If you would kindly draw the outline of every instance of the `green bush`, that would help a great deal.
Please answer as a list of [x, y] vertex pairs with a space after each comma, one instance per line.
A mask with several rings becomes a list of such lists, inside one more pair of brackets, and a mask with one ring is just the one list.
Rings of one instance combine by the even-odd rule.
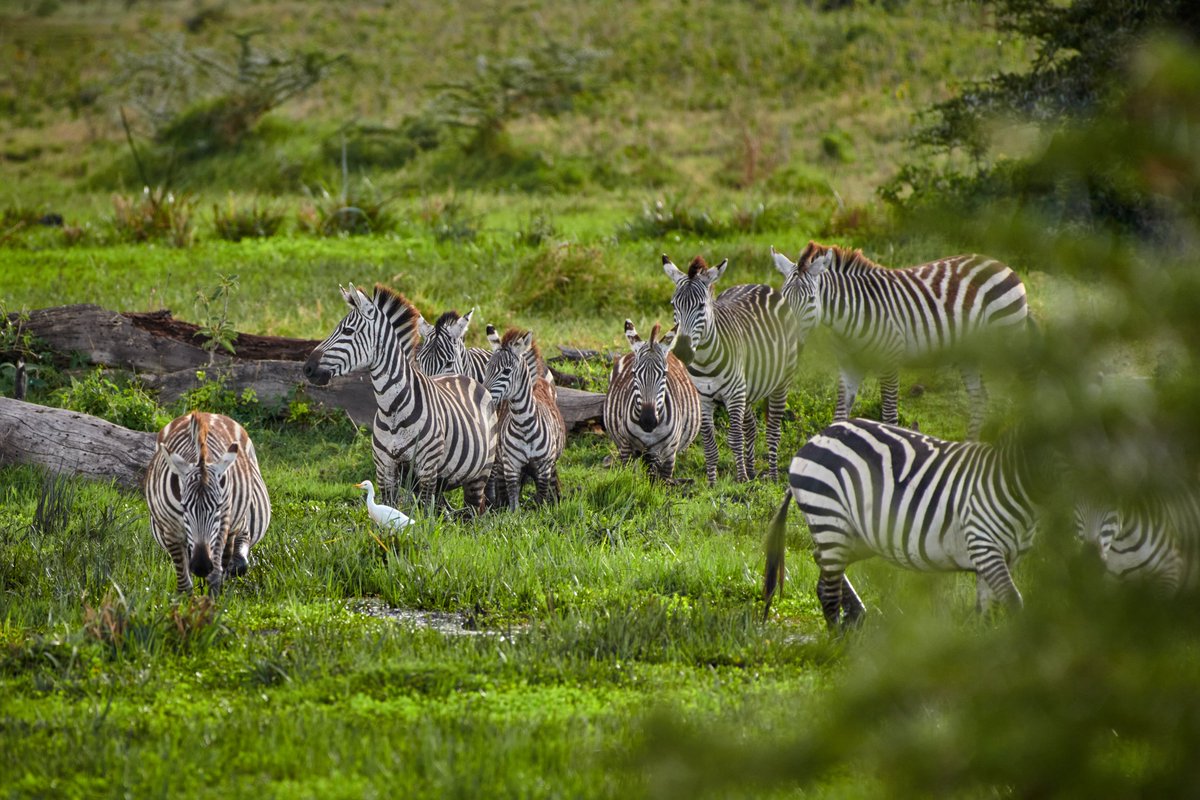
[[196, 374], [198, 385], [181, 396], [177, 404], [177, 409], [180, 414], [193, 410], [226, 415], [241, 422], [260, 421], [265, 417], [265, 411], [259, 402], [255, 390], [246, 387], [240, 394], [228, 386], [227, 377], [219, 371], [214, 372], [211, 378], [206, 370], [198, 370]]
[[284, 214], [275, 206], [268, 203], [260, 206], [257, 200], [249, 206], [238, 206], [231, 193], [225, 205], [213, 204], [213, 223], [215, 232], [218, 238], [229, 241], [236, 242], [246, 238], [268, 238], [275, 235], [283, 224]]
[[116, 195], [112, 196], [113, 212], [111, 222], [118, 239], [130, 242], [164, 241], [176, 247], [187, 247], [193, 243], [192, 213], [195, 201], [191, 196], [185, 193], [177, 194], [162, 186], [153, 190], [146, 186], [140, 196], [134, 197]]
[[69, 386], [57, 391], [53, 398], [58, 406], [99, 417], [129, 429], [152, 432], [157, 431], [169, 422], [172, 417], [161, 409], [145, 390], [132, 382], [121, 386], [107, 377], [103, 368], [99, 367], [82, 379], [72, 377]]
[[298, 220], [300, 230], [319, 236], [338, 236], [361, 235], [386, 232], [396, 227], [396, 220], [389, 208], [391, 200], [384, 197], [365, 179], [359, 187], [345, 188], [340, 196], [336, 196], [322, 186], [316, 195], [309, 192], [312, 201], [301, 209]]
[[539, 313], [617, 314], [660, 301], [656, 294], [649, 296], [655, 287], [653, 282], [639, 283], [626, 273], [611, 269], [606, 262], [603, 251], [598, 248], [569, 243], [561, 243], [544, 247], [520, 261], [508, 292], [514, 309]]

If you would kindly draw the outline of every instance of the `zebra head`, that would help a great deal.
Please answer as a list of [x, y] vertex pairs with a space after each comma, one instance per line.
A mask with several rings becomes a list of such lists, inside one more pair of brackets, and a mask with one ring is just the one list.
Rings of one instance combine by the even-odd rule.
[[211, 578], [214, 562], [220, 563], [225, 546], [225, 540], [229, 525], [230, 498], [226, 472], [236, 462], [239, 452], [239, 445], [236, 441], [229, 444], [227, 451], [214, 460], [209, 460], [207, 425], [202, 422], [198, 414], [193, 413], [188, 424], [189, 435], [197, 455], [195, 462], [176, 453], [167, 451], [162, 443], [168, 469], [178, 483], [190, 570], [195, 576], [210, 579], [210, 588], [215, 592], [220, 589], [220, 578]]
[[442, 314], [433, 325], [428, 324], [423, 317], [419, 317], [418, 324], [422, 340], [415, 354], [417, 366], [425, 375], [466, 374], [466, 350], [464, 338], [474, 312], [473, 310], [460, 317], [456, 311], [448, 311]]
[[625, 320], [625, 334], [634, 355], [631, 380], [630, 416], [643, 431], [650, 432], [656, 429], [664, 417], [667, 391], [667, 361], [668, 355], [675, 342], [676, 332], [673, 328], [657, 341], [660, 327], [656, 322], [646, 343], [642, 341], [631, 320]]
[[710, 338], [715, 327], [714, 294], [713, 285], [722, 276], [728, 265], [728, 259], [723, 260], [714, 267], [709, 267], [700, 255], [693, 259], [687, 273], [682, 272], [670, 260], [665, 253], [662, 258], [664, 272], [673, 280], [676, 286], [672, 299], [675, 325], [684, 357]]
[[1075, 505], [1074, 512], [1077, 536], [1085, 542], [1096, 547], [1103, 561], [1107, 561], [1112, 540], [1120, 532], [1121, 522], [1119, 513], [1111, 507], [1085, 501], [1080, 501]]
[[369, 298], [359, 289], [350, 284], [350, 288], [341, 290], [350, 310], [330, 335], [313, 350], [306, 362], [303, 371], [308, 380], [315, 385], [326, 385], [332, 378], [382, 363], [399, 348], [401, 362], [407, 363], [412, 353], [419, 314], [404, 296], [387, 287], [377, 284], [373, 298]]
[[490, 325], [488, 339], [494, 351], [488, 363], [483, 384], [496, 404], [511, 399], [517, 395], [519, 389], [530, 380], [530, 363], [529, 353], [536, 352], [532, 332], [513, 329], [508, 330], [501, 340]]
[[819, 280], [834, 262], [835, 254], [833, 249], [811, 241], [795, 263], [772, 247], [771, 252], [774, 265], [785, 276], [782, 293], [799, 321], [801, 334], [806, 335], [820, 322], [822, 311], [819, 290]]

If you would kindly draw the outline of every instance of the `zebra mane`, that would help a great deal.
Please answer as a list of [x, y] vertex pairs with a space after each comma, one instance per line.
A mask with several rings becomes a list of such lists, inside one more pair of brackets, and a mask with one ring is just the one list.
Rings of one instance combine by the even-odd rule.
[[649, 336], [648, 343], [652, 345], [654, 344], [657, 338], [660, 331], [661, 325], [659, 322], [656, 322], [653, 327], [651, 331]]
[[445, 312], [439, 316], [434, 325], [435, 329], [441, 332], [461, 318], [457, 311], [451, 310]]
[[411, 351], [416, 339], [419, 315], [418, 311], [404, 295], [393, 289], [382, 284], [376, 283], [373, 302], [380, 311], [384, 314], [406, 348]]
[[701, 273], [705, 271], [709, 268], [702, 256], [697, 255], [689, 265], [687, 274], [689, 278], [694, 278]]
[[822, 245], [811, 240], [800, 256], [797, 263], [803, 268], [807, 268], [812, 261], [826, 252], [832, 252], [834, 258], [829, 268], [836, 271], [847, 270], [857, 267], [881, 268], [865, 256], [861, 249], [853, 249], [835, 245]]
[[[510, 345], [518, 339], [526, 335], [529, 331], [513, 327], [506, 331], [501, 340], [501, 347]], [[543, 360], [538, 346], [536, 340], [531, 339], [530, 352], [532, 352], [539, 366]]]
[[189, 423], [189, 427], [195, 423], [195, 438], [198, 449], [198, 465], [200, 469], [201, 483], [207, 483], [207, 472], [204, 468], [208, 459], [208, 438], [209, 428], [207, 419], [201, 416], [198, 411], [193, 411], [191, 415], [192, 419]]

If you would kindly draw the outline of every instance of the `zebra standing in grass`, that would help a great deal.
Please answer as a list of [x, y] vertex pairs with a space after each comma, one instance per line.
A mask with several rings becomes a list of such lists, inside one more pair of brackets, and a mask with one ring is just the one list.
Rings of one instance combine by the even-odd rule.
[[481, 348], [466, 348], [464, 338], [474, 312], [473, 310], [460, 317], [456, 311], [446, 311], [431, 325], [418, 315], [418, 327], [422, 340], [414, 353], [419, 370], [430, 376], [447, 375], [465, 375], [482, 383], [491, 351]]
[[[772, 248], [774, 264], [785, 277], [782, 290], [805, 333], [821, 322], [831, 330], [839, 356], [840, 371], [835, 421], [848, 418], [865, 371], [881, 370], [882, 421], [897, 424], [898, 366], [957, 348], [980, 334], [1031, 325], [1024, 287], [1018, 275], [1004, 264], [980, 255], [960, 255], [905, 269], [890, 269], [874, 264], [859, 251], [810, 242], [795, 264]], [[972, 405], [967, 438], [978, 439], [987, 403], [986, 390], [976, 367], [961, 369]]]
[[768, 475], [773, 481], [778, 476], [778, 448], [787, 395], [803, 346], [801, 332], [781, 293], [766, 285], [736, 285], [715, 296], [713, 285], [727, 269], [727, 259], [711, 269], [699, 256], [692, 261], [686, 274], [678, 269], [664, 253], [662, 257], [663, 270], [677, 285], [671, 300], [678, 332], [677, 349], [701, 397], [701, 433], [703, 438], [708, 483], [716, 483], [718, 452], [713, 421], [715, 404], [724, 404], [730, 418], [729, 443], [734, 455], [736, 480], [745, 482], [754, 476], [754, 449], [758, 427], [752, 405], [765, 398], [767, 402]]
[[461, 375], [430, 377], [416, 369], [413, 354], [419, 313], [402, 294], [378, 284], [372, 299], [352, 285], [341, 293], [351, 309], [331, 335], [315, 348], [303, 367], [307, 379], [315, 385], [326, 385], [331, 378], [369, 367], [377, 404], [373, 428], [373, 451], [378, 484], [386, 503], [394, 503], [399, 485], [414, 485], [421, 503], [431, 504], [449, 490], [462, 485], [466, 507], [482, 512], [485, 488], [496, 456], [496, 415], [488, 395], [481, 384]]
[[240, 424], [225, 416], [196, 411], [173, 420], [159, 431], [143, 486], [154, 538], [173, 559], [179, 593], [190, 593], [193, 588], [192, 574], [206, 579], [212, 594], [219, 594], [226, 574], [241, 576], [248, 568], [250, 548], [259, 541], [270, 523], [271, 509], [268, 492], [261, 475], [252, 442]]
[[499, 437], [499, 461], [510, 510], [517, 510], [523, 477], [532, 477], [536, 484], [538, 502], [557, 502], [560, 494], [557, 462], [564, 448], [566, 435], [565, 423], [559, 410], [553, 383], [538, 376], [537, 366], [542, 360], [530, 332], [510, 329], [499, 342], [488, 364], [485, 385], [495, 405], [505, 405], [500, 414]]
[[858, 624], [866, 610], [845, 574], [848, 564], [876, 555], [898, 565], [924, 571], [961, 570], [976, 572], [977, 608], [985, 611], [993, 599], [1020, 607], [1021, 597], [1011, 578], [1010, 567], [1031, 545], [1037, 517], [1028, 489], [1033, 483], [1026, 464], [1013, 443], [996, 446], [974, 442], [948, 442], [902, 428], [868, 420], [857, 419], [834, 423], [807, 443], [793, 459], [789, 472], [790, 489], [769, 528], [764, 589], [767, 613], [775, 588], [783, 582], [787, 510], [792, 498], [805, 514], [814, 545], [814, 558], [819, 568], [817, 595], [829, 628]]
[[631, 320], [625, 320], [625, 334], [632, 351], [614, 361], [603, 411], [604, 427], [617, 446], [619, 460], [627, 462], [640, 452], [652, 475], [669, 482], [672, 478], [677, 455], [694, 441], [700, 427], [701, 415], [700, 396], [682, 362], [670, 352], [675, 342], [677, 332], [673, 329], [658, 339], [660, 326], [655, 323], [648, 341], [642, 342]]
[[1198, 578], [1197, 561], [1200, 556], [1200, 500], [1193, 491], [1173, 498], [1154, 497], [1119, 511], [1109, 506], [1082, 501], [1076, 505], [1075, 514], [1078, 533], [1083, 539], [1097, 548], [1107, 570], [1117, 577], [1150, 581], [1159, 584], [1169, 592], [1194, 587]]

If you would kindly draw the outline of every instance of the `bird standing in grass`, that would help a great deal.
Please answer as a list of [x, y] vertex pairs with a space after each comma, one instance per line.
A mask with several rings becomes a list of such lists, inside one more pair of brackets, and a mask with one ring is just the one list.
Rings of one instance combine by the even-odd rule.
[[412, 519], [398, 510], [389, 506], [375, 503], [375, 489], [373, 484], [369, 479], [355, 485], [356, 487], [367, 491], [366, 502], [369, 515], [375, 523], [386, 530], [399, 531], [411, 524]]

